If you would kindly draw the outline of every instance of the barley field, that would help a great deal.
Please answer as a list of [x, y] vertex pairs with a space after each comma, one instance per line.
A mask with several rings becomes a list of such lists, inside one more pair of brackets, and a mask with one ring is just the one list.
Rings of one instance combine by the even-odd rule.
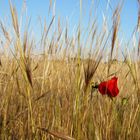
[[[42, 24], [42, 33], [38, 43], [33, 37], [28, 26], [29, 26], [30, 19], [28, 19], [22, 32], [20, 28], [20, 18], [17, 13], [16, 7], [10, 0], [9, 3], [11, 16], [8, 18], [12, 21], [10, 25], [5, 24], [4, 20], [0, 18], [0, 89], [0, 140], [33, 140], [31, 139], [40, 140], [111, 140], [140, 140], [140, 66], [139, 55], [140, 41], [138, 36], [140, 35], [139, 28], [139, 14], [138, 17], [138, 22], [131, 36], [135, 35], [135, 43], [131, 38], [122, 51], [120, 47], [120, 40], [119, 33], [121, 10], [123, 6], [123, 0], [122, 0], [112, 12], [112, 26], [109, 30], [105, 28], [105, 23], [103, 22], [100, 29], [95, 19], [90, 20], [86, 30], [82, 30], [81, 21], [76, 27], [76, 31], [73, 35], [69, 34], [69, 27], [66, 25], [61, 27], [61, 19], [55, 19], [55, 16], [52, 16], [50, 22]], [[109, 96], [100, 94], [99, 90], [93, 87], [103, 82], [110, 79], [114, 76], [118, 78], [118, 86], [119, 92], [118, 96], [111, 98]], [[54, 31], [53, 27], [54, 21], [57, 25]], [[50, 9], [52, 8], [53, 2], [50, 0]], [[131, 48], [126, 47], [131, 43]], [[80, 6], [82, 6], [82, 0], [80, 0]]]

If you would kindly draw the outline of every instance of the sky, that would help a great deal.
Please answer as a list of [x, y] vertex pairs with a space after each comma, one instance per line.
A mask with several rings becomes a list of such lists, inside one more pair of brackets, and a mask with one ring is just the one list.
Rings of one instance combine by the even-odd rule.
[[[28, 17], [31, 17], [31, 26], [33, 31], [36, 36], [39, 36], [40, 24], [40, 18], [42, 21], [46, 21], [47, 25], [51, 21], [52, 15], [56, 14], [55, 15], [56, 19], [55, 18], [56, 22], [59, 16], [60, 17], [62, 24], [67, 22], [69, 25], [69, 32], [73, 31], [74, 27], [78, 25], [80, 16], [80, 0], [56, 0], [55, 5], [54, 4], [54, 0], [52, 0], [52, 8], [50, 14], [48, 13], [49, 9], [50, 1], [48, 0], [11, 0], [12, 4], [14, 4], [17, 10], [19, 17], [20, 17], [25, 10]], [[97, 16], [99, 28], [102, 24], [104, 15], [109, 20], [107, 21], [111, 22], [112, 12], [113, 14], [113, 9], [115, 9], [119, 0], [82, 0], [81, 21], [82, 25], [83, 28], [87, 26], [88, 26], [89, 17], [90, 9], [93, 3], [92, 19], [93, 18], [95, 18], [94, 12], [96, 8], [97, 9], [96, 18]], [[138, 4], [137, 0], [125, 0], [122, 11], [121, 12], [121, 22], [120, 31], [123, 32], [124, 36], [125, 36], [126, 40], [129, 40], [136, 25], [137, 25], [138, 9]], [[7, 23], [4, 24], [10, 24], [11, 18], [10, 19], [10, 14], [9, 1], [7, 0], [0, 0], [0, 20], [1, 20]], [[108, 1], [110, 2], [110, 6], [108, 5]], [[26, 6], [26, 10], [22, 7]], [[110, 22], [109, 25], [110, 27]]]

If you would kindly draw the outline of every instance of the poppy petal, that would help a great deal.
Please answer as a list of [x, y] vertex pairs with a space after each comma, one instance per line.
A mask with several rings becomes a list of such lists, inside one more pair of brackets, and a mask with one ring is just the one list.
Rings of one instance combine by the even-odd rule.
[[108, 96], [113, 97], [117, 96], [119, 92], [119, 90], [117, 86], [117, 82], [118, 78], [117, 77], [113, 77], [111, 80], [105, 81], [100, 83], [98, 87], [99, 92], [103, 95], [107, 94]]

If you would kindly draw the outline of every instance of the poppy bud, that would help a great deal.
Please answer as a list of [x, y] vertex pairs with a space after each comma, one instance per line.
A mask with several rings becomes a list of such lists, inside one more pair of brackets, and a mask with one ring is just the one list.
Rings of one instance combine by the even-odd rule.
[[97, 89], [99, 85], [92, 85], [92, 88], [96, 88]]

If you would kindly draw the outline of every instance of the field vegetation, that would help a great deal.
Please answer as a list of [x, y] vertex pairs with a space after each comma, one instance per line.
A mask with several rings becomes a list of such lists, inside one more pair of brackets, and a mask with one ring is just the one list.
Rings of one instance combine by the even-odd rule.
[[[79, 24], [76, 28], [76, 32], [72, 35], [69, 34], [69, 26], [61, 26], [61, 19], [56, 20], [54, 15], [49, 23], [42, 24], [42, 34], [38, 44], [31, 35], [29, 25], [29, 20], [27, 20], [24, 30], [20, 28], [20, 21], [15, 6], [10, 3], [11, 17], [11, 25], [7, 26], [1, 18], [0, 21], [0, 46], [1, 50], [0, 61], [0, 140], [22, 140], [27, 139], [46, 140], [44, 139], [53, 140], [57, 139], [70, 140], [140, 140], [140, 74], [139, 51], [139, 40], [135, 35], [139, 36], [139, 14], [138, 17], [138, 23], [132, 35], [135, 37], [136, 42], [130, 39], [126, 46], [121, 50], [120, 45], [119, 28], [121, 24], [120, 15], [123, 4], [120, 2], [118, 6], [113, 10], [112, 17], [112, 26], [109, 30], [105, 28], [105, 20], [103, 23], [101, 28], [99, 28], [95, 18], [90, 21], [86, 30], [82, 31], [82, 26], [81, 19], [79, 19]], [[95, 85], [101, 82], [109, 79], [114, 76], [118, 77], [119, 95], [112, 100], [106, 95], [102, 96], [97, 89], [91, 88]], [[58, 26], [53, 30], [54, 19]], [[127, 47], [128, 44], [133, 44], [131, 49]], [[52, 1], [50, 1], [50, 10], [52, 7]], [[80, 5], [82, 8], [82, 1], [80, 0]]]

